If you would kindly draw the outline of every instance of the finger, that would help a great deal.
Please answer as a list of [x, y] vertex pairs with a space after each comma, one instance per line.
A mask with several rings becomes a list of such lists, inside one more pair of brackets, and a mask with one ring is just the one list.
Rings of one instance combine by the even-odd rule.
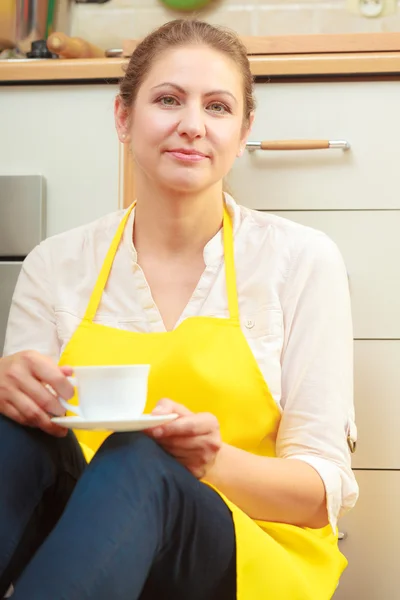
[[184, 416], [171, 422], [155, 428], [154, 437], [166, 437], [195, 436], [204, 435], [213, 432], [219, 428], [217, 419], [213, 415], [205, 413], [200, 413], [198, 414], [192, 414], [189, 416]]
[[7, 402], [3, 408], [2, 414], [6, 417], [20, 424], [21, 425], [26, 425], [26, 420], [23, 416], [12, 404], [8, 403]]
[[37, 427], [49, 434], [59, 437], [63, 437], [67, 434], [67, 430], [59, 426], [52, 422], [49, 415], [27, 396], [23, 392], [16, 390], [13, 395], [12, 403], [14, 407], [22, 416], [28, 426]]
[[194, 452], [197, 452], [207, 446], [209, 441], [210, 435], [200, 435], [198, 436], [178, 436], [171, 438], [165, 438], [158, 441], [168, 450], [178, 453], [181, 453], [186, 456]]
[[63, 415], [65, 411], [61, 406], [56, 396], [44, 385], [36, 379], [32, 377], [24, 377], [19, 383], [19, 388], [26, 396], [32, 400], [47, 413], [54, 415]]
[[67, 377], [72, 375], [73, 373], [73, 368], [69, 366], [59, 366], [60, 371]]
[[28, 352], [23, 354], [22, 359], [25, 364], [33, 375], [39, 380], [48, 384], [53, 388], [56, 394], [67, 400], [71, 398], [74, 393], [74, 389], [72, 385], [68, 380], [58, 365], [51, 359], [34, 352]]
[[193, 413], [183, 405], [166, 398], [159, 400], [156, 406], [152, 412], [152, 414], [158, 415], [163, 414], [168, 414], [175, 413], [181, 416], [189, 415]]

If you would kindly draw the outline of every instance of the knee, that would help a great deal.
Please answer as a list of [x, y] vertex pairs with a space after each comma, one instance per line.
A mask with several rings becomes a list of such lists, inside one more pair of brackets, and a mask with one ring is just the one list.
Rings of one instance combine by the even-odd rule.
[[0, 452], [1, 470], [7, 481], [18, 482], [22, 485], [30, 479], [37, 481], [38, 477], [42, 481], [50, 482], [55, 477], [60, 455], [67, 455], [77, 443], [71, 431], [65, 438], [56, 438], [40, 430], [23, 426], [7, 418], [0, 416]]
[[23, 426], [3, 416], [0, 416], [0, 457], [4, 458], [7, 457], [7, 460], [18, 459], [25, 461], [36, 456], [42, 446], [41, 439], [45, 434], [41, 431]]
[[155, 441], [142, 432], [125, 432], [113, 434], [106, 439], [95, 456], [91, 464], [96, 465], [108, 472], [113, 471], [117, 478], [117, 471], [121, 478], [133, 482], [151, 479], [154, 485], [157, 481], [165, 485], [166, 480], [170, 483], [179, 479], [179, 474], [185, 473], [190, 476], [189, 472], [181, 465]]
[[106, 439], [90, 463], [86, 475], [96, 481], [96, 489], [114, 490], [114, 497], [130, 499], [139, 503], [140, 506], [145, 506], [156, 499], [156, 506], [161, 507], [165, 513], [180, 506], [185, 491], [197, 481], [192, 474], [156, 442], [145, 434], [136, 432], [114, 433]]
[[122, 454], [126, 457], [130, 455], [134, 456], [151, 457], [156, 457], [159, 459], [163, 459], [166, 454], [160, 446], [152, 439], [142, 432], [124, 432], [122, 433], [115, 433], [109, 436], [103, 443], [99, 449], [97, 454], [100, 455], [104, 454], [113, 455]]
[[18, 497], [22, 497], [27, 493], [32, 493], [32, 485], [36, 485], [39, 480], [46, 484], [51, 481], [52, 471], [50, 462], [46, 460], [46, 456], [41, 438], [44, 434], [36, 430], [27, 428], [16, 423], [4, 417], [0, 417], [0, 470], [10, 492], [9, 496], [12, 501], [14, 492]]

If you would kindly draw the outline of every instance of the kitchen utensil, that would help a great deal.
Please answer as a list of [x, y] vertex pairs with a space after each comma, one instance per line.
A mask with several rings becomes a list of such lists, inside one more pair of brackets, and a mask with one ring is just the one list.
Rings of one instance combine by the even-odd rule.
[[121, 48], [110, 48], [106, 50], [105, 51], [105, 56], [111, 58], [122, 57], [123, 55], [123, 49]]
[[100, 420], [86, 419], [77, 416], [61, 417], [57, 417], [51, 418], [53, 422], [63, 427], [70, 429], [90, 430], [123, 432], [124, 431], [138, 431], [157, 426], [176, 419], [178, 415], [174, 413], [165, 415], [152, 415], [144, 414], [134, 419], [118, 419]]
[[0, 0], [0, 48], [16, 48], [26, 54], [31, 48], [31, 44], [36, 41], [46, 39], [51, 32], [56, 28], [56, 23], [60, 29], [68, 28], [70, 23], [70, 13], [72, 4], [72, 0]]
[[135, 419], [141, 415], [145, 408], [147, 396], [148, 378], [151, 365], [139, 364], [132, 365], [88, 366], [73, 367], [75, 376], [67, 378], [77, 387], [79, 405], [73, 405], [59, 397], [59, 401], [65, 409], [70, 411], [87, 420], [120, 420]]
[[31, 43], [31, 50], [26, 53], [27, 58], [44, 59], [54, 59], [52, 58], [58, 59], [58, 56], [50, 51], [47, 46], [46, 40], [36, 40]]
[[46, 23], [45, 38], [47, 39], [50, 34], [51, 34], [53, 30], [54, 18], [55, 12], [56, 0], [48, 0], [47, 13]]
[[105, 57], [105, 51], [94, 45], [79, 37], [70, 37], [61, 32], [55, 32], [50, 35], [47, 41], [47, 46], [49, 50], [63, 58], [90, 58]]

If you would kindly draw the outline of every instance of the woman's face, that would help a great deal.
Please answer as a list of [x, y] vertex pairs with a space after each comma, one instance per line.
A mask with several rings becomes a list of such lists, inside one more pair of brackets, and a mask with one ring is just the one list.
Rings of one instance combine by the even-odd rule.
[[118, 98], [116, 104], [116, 119], [121, 141], [130, 142], [136, 163], [145, 176], [162, 187], [184, 193], [199, 193], [221, 181], [230, 169], [236, 157], [243, 149], [249, 130], [243, 126], [243, 115], [244, 107], [242, 75], [229, 57], [206, 46], [193, 45], [169, 50], [155, 62], [139, 89], [129, 120]]

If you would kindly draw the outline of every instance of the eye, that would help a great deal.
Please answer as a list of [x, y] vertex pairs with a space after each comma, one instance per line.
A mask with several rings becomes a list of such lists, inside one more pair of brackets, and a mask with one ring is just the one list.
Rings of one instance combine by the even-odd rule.
[[158, 98], [156, 102], [159, 103], [157, 102], [161, 103], [161, 105], [169, 107], [171, 106], [175, 106], [177, 103], [178, 102], [176, 98], [175, 97], [166, 95], [159, 98]]
[[207, 106], [213, 112], [223, 114], [227, 112], [229, 113], [231, 112], [230, 108], [226, 105], [220, 102], [213, 102]]

